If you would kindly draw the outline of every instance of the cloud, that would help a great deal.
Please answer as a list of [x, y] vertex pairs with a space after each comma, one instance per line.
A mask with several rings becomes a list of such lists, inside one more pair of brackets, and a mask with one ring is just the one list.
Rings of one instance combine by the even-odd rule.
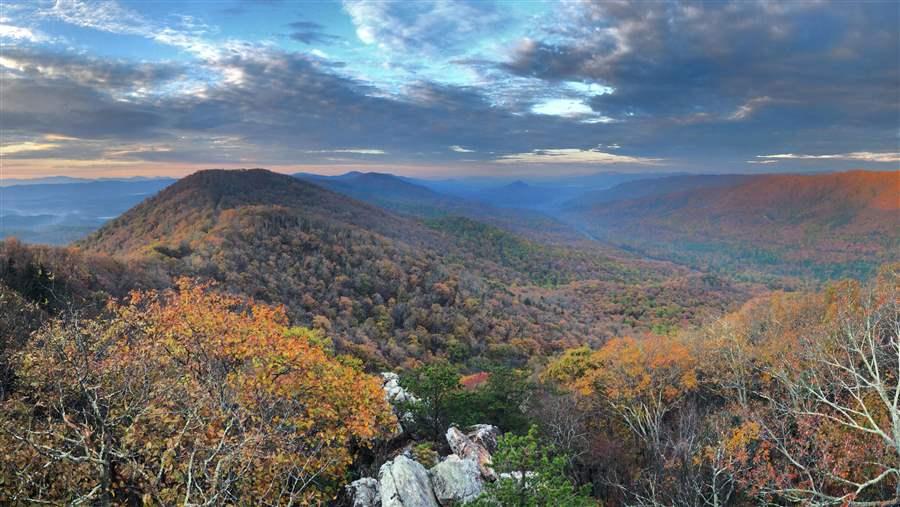
[[[180, 51], [176, 61], [122, 60], [55, 46], [4, 45], [0, 66], [4, 98], [0, 105], [6, 142], [60, 145], [47, 151], [21, 151], [21, 158], [67, 150], [65, 159], [120, 158], [140, 161], [254, 165], [329, 164], [343, 153], [348, 161], [410, 167], [461, 163], [459, 153], [467, 153], [465, 165], [508, 171], [517, 163], [537, 172], [555, 164], [573, 171], [605, 164], [659, 165], [721, 171], [737, 162], [771, 164], [797, 153], [836, 153], [814, 157], [829, 167], [843, 167], [842, 161], [873, 163], [894, 162], [900, 106], [896, 16], [882, 4], [785, 4], [776, 9], [761, 2], [690, 3], [566, 2], [552, 5], [558, 12], [529, 15], [487, 2], [385, 2], [346, 0], [343, 5], [360, 41], [347, 40], [325, 53], [291, 51], [283, 19], [275, 22], [272, 40], [243, 42], [187, 16], [150, 17], [139, 3], [129, 8], [110, 1], [61, 0], [40, 10], [40, 22], [23, 24], [49, 30], [58, 21], [115, 35], [136, 36]], [[308, 45], [332, 42], [328, 27], [302, 20], [288, 25], [294, 40]], [[359, 63], [377, 52], [388, 61]], [[620, 155], [612, 139], [626, 147], [629, 155]], [[22, 25], [21, 20], [0, 19], [0, 24]], [[541, 146], [597, 147], [535, 149]]]
[[149, 21], [133, 11], [121, 7], [117, 2], [109, 0], [88, 3], [80, 0], [56, 0], [51, 8], [45, 11], [44, 15], [72, 25], [107, 32], [140, 35], [148, 35], [151, 30]]
[[458, 0], [437, 0], [429, 2], [399, 2], [376, 0], [343, 0], [343, 6], [355, 26], [358, 39], [365, 44], [378, 45], [389, 50], [434, 53], [444, 53], [462, 44], [471, 43], [473, 39], [495, 30], [504, 25], [508, 20], [496, 6], [489, 2], [466, 2]]
[[758, 117], [763, 105], [772, 110], [762, 121], [775, 122], [778, 114], [808, 121], [803, 127], [822, 126], [815, 114], [795, 115], [799, 107], [852, 120], [895, 125], [900, 103], [896, 90], [900, 83], [897, 10], [886, 3], [826, 3], [798, 2], [774, 10], [766, 2], [575, 2], [562, 4], [555, 23], [518, 42], [500, 68], [514, 75], [539, 79], [549, 82], [589, 81], [613, 88], [613, 92], [594, 95], [588, 103], [598, 113], [618, 119], [634, 118], [655, 121], [693, 121], [704, 116], [709, 121], [740, 121]]
[[139, 144], [105, 151], [104, 154], [104, 158], [137, 158], [141, 159], [140, 155], [144, 155], [143, 159], [146, 159], [147, 154], [169, 153], [173, 151], [172, 147], [165, 145], [145, 145]]
[[759, 163], [770, 163], [779, 160], [843, 160], [887, 163], [896, 162], [900, 162], [900, 152], [852, 152], [847, 153], [816, 155], [787, 153], [783, 154], [763, 155], [757, 155], [757, 158], [765, 159]]
[[42, 33], [26, 27], [16, 26], [4, 23], [0, 23], [0, 39], [5, 39], [17, 42], [26, 42], [37, 43], [47, 41], [48, 37]]
[[594, 149], [590, 150], [574, 149], [544, 149], [528, 152], [505, 155], [498, 158], [494, 162], [508, 164], [530, 164], [534, 163], [545, 164], [621, 164], [652, 165], [660, 163], [663, 159], [626, 156], [613, 154]]
[[346, 148], [342, 149], [322, 150], [308, 150], [304, 153], [340, 153], [349, 154], [372, 155], [385, 155], [388, 153], [383, 150], [379, 149], [353, 148]]
[[567, 99], [551, 99], [539, 103], [532, 106], [531, 111], [537, 114], [546, 115], [550, 115], [566, 117], [579, 117], [592, 114], [593, 110], [590, 106], [579, 100]]
[[765, 96], [751, 99], [736, 109], [732, 114], [728, 116], [728, 120], [742, 120], [747, 118], [753, 114], [758, 108], [772, 101], [771, 97]]
[[301, 20], [293, 22], [288, 25], [293, 31], [288, 36], [294, 40], [308, 45], [317, 43], [326, 44], [330, 44], [340, 40], [340, 37], [328, 34], [323, 31], [324, 26], [314, 22]]
[[0, 145], [0, 155], [6, 156], [11, 155], [15, 155], [23, 153], [48, 151], [59, 147], [60, 145], [52, 143], [45, 143], [28, 141], [28, 142], [6, 144], [4, 145]]
[[49, 52], [45, 50], [18, 48], [6, 48], [0, 58], [0, 67], [15, 71], [19, 77], [26, 75], [48, 79], [69, 80], [81, 84], [114, 89], [133, 89], [154, 87], [183, 77], [186, 72], [184, 65], [169, 63], [150, 63], [104, 60], [71, 53]]
[[188, 16], [182, 16], [180, 25], [173, 27], [159, 23], [145, 17], [133, 10], [123, 7], [115, 1], [109, 0], [90, 2], [79, 0], [56, 0], [53, 7], [42, 12], [42, 16], [55, 19], [79, 27], [110, 33], [140, 36], [160, 43], [187, 51], [205, 60], [215, 60], [224, 52], [235, 49], [234, 45], [227, 43], [213, 44], [203, 39], [209, 28]]

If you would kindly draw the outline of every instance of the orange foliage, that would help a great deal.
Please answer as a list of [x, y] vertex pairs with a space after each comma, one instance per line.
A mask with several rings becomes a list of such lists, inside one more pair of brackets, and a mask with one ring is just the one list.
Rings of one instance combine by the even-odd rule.
[[[0, 459], [0, 485], [17, 496], [69, 501], [126, 501], [137, 496], [157, 504], [195, 503], [217, 497], [224, 504], [239, 497], [266, 498], [271, 504], [314, 503], [328, 500], [353, 459], [352, 448], [382, 436], [394, 421], [378, 380], [361, 372], [351, 360], [332, 356], [318, 345], [322, 337], [309, 329], [288, 329], [284, 310], [212, 292], [209, 287], [180, 279], [177, 291], [134, 293], [127, 305], [111, 305], [111, 319], [55, 324], [24, 350], [20, 375], [31, 390], [5, 402], [0, 420], [12, 439], [1, 442], [9, 452]], [[47, 407], [45, 416], [33, 417], [28, 404]]]

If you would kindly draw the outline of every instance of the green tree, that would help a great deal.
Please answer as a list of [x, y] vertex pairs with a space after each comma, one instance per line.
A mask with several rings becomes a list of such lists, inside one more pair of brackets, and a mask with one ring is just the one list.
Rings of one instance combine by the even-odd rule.
[[501, 367], [489, 368], [489, 377], [485, 384], [465, 394], [463, 400], [466, 418], [463, 422], [467, 425], [478, 424], [491, 424], [499, 427], [505, 432], [513, 432], [521, 434], [527, 432], [529, 426], [528, 419], [521, 407], [525, 404], [532, 395], [533, 387], [527, 377], [527, 371]]
[[460, 385], [460, 375], [455, 367], [447, 362], [442, 361], [426, 365], [409, 373], [401, 378], [401, 384], [418, 399], [404, 403], [402, 409], [412, 414], [415, 422], [414, 429], [435, 442], [442, 442], [444, 432], [451, 422], [455, 422], [450, 418], [461, 418], [461, 412], [465, 404], [462, 399], [466, 396]]
[[554, 456], [551, 447], [541, 444], [536, 426], [532, 426], [526, 435], [506, 434], [500, 438], [497, 452], [493, 456], [495, 470], [502, 475], [497, 482], [488, 484], [480, 497], [473, 503], [474, 507], [518, 506], [523, 507], [570, 507], [597, 506], [600, 502], [590, 497], [587, 484], [577, 489], [565, 472], [566, 458], [561, 455]]

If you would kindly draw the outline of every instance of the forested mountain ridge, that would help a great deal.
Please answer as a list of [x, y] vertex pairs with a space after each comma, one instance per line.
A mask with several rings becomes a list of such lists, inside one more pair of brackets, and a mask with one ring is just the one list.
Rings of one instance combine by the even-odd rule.
[[469, 207], [481, 205], [463, 199], [442, 194], [390, 174], [382, 173], [372, 173], [353, 172], [338, 176], [324, 176], [300, 173], [293, 176], [361, 201], [366, 202], [400, 213], [416, 216], [434, 216], [452, 213], [458, 214]]
[[[666, 329], [703, 318], [707, 312], [721, 312], [748, 296], [747, 290], [719, 281], [710, 284], [701, 281], [701, 275], [670, 264], [607, 256], [603, 250], [583, 250], [563, 246], [549, 247], [467, 219], [444, 219], [427, 223], [385, 211], [294, 178], [261, 170], [240, 171], [204, 171], [185, 178], [96, 232], [79, 245], [87, 252], [111, 254], [156, 262], [173, 276], [185, 275], [217, 280], [223, 289], [287, 307], [294, 323], [318, 326], [331, 336], [340, 349], [366, 359], [368, 366], [405, 364], [439, 356], [465, 361], [478, 357], [520, 365], [531, 356], [584, 342], [586, 335], [597, 341], [629, 329]], [[710, 286], [689, 301], [662, 287], [698, 285]], [[659, 287], [660, 300], [634, 298], [634, 287], [653, 292]], [[586, 292], [581, 304], [568, 307], [573, 291]], [[479, 241], [474, 243], [466, 235], [467, 228], [478, 231]], [[594, 309], [601, 306], [610, 310], [598, 316]]]
[[730, 185], [693, 188], [664, 194], [610, 202], [603, 200], [592, 205], [583, 200], [565, 216], [601, 239], [656, 257], [667, 258], [697, 267], [705, 271], [728, 272], [757, 279], [772, 279], [779, 276], [812, 277], [825, 280], [849, 276], [866, 279], [881, 263], [897, 260], [900, 240], [900, 172], [851, 171], [840, 173], [801, 175], [765, 175], [745, 177]]
[[177, 248], [181, 241], [193, 241], [196, 235], [207, 231], [214, 226], [222, 211], [257, 206], [278, 205], [303, 209], [324, 219], [348, 221], [376, 232], [396, 235], [408, 225], [406, 220], [376, 207], [367, 205], [312, 184], [262, 169], [235, 170], [215, 170], [200, 171], [180, 180], [153, 197], [141, 203], [78, 243], [87, 250], [118, 255], [133, 255], [152, 247], [154, 242], [162, 242]]
[[596, 207], [602, 203], [643, 198], [658, 195], [687, 191], [695, 189], [721, 187], [734, 185], [754, 177], [750, 175], [676, 175], [653, 179], [648, 179], [625, 182], [610, 188], [588, 192], [563, 204], [563, 209], [579, 209]]
[[339, 176], [327, 176], [299, 173], [294, 176], [336, 192], [399, 214], [426, 219], [435, 219], [451, 216], [461, 216], [498, 227], [539, 242], [564, 243], [570, 245], [588, 246], [591, 250], [601, 250], [602, 246], [594, 242], [585, 241], [583, 235], [564, 223], [541, 212], [522, 208], [517, 209], [496, 207], [468, 196], [460, 196], [427, 187], [424, 181], [408, 179], [385, 173], [350, 172]]

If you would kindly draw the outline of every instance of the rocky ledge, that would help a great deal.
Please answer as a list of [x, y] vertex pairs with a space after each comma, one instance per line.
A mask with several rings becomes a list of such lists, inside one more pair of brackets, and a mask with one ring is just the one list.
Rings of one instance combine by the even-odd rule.
[[492, 467], [491, 451], [495, 450], [499, 431], [496, 427], [488, 425], [475, 425], [465, 433], [456, 427], [449, 428], [446, 435], [447, 441], [454, 453], [445, 457], [431, 469], [427, 469], [407, 452], [399, 455], [382, 465], [377, 478], [362, 478], [346, 486], [353, 507], [447, 507], [465, 504], [477, 498], [482, 492], [485, 482], [497, 480], [497, 475]]

